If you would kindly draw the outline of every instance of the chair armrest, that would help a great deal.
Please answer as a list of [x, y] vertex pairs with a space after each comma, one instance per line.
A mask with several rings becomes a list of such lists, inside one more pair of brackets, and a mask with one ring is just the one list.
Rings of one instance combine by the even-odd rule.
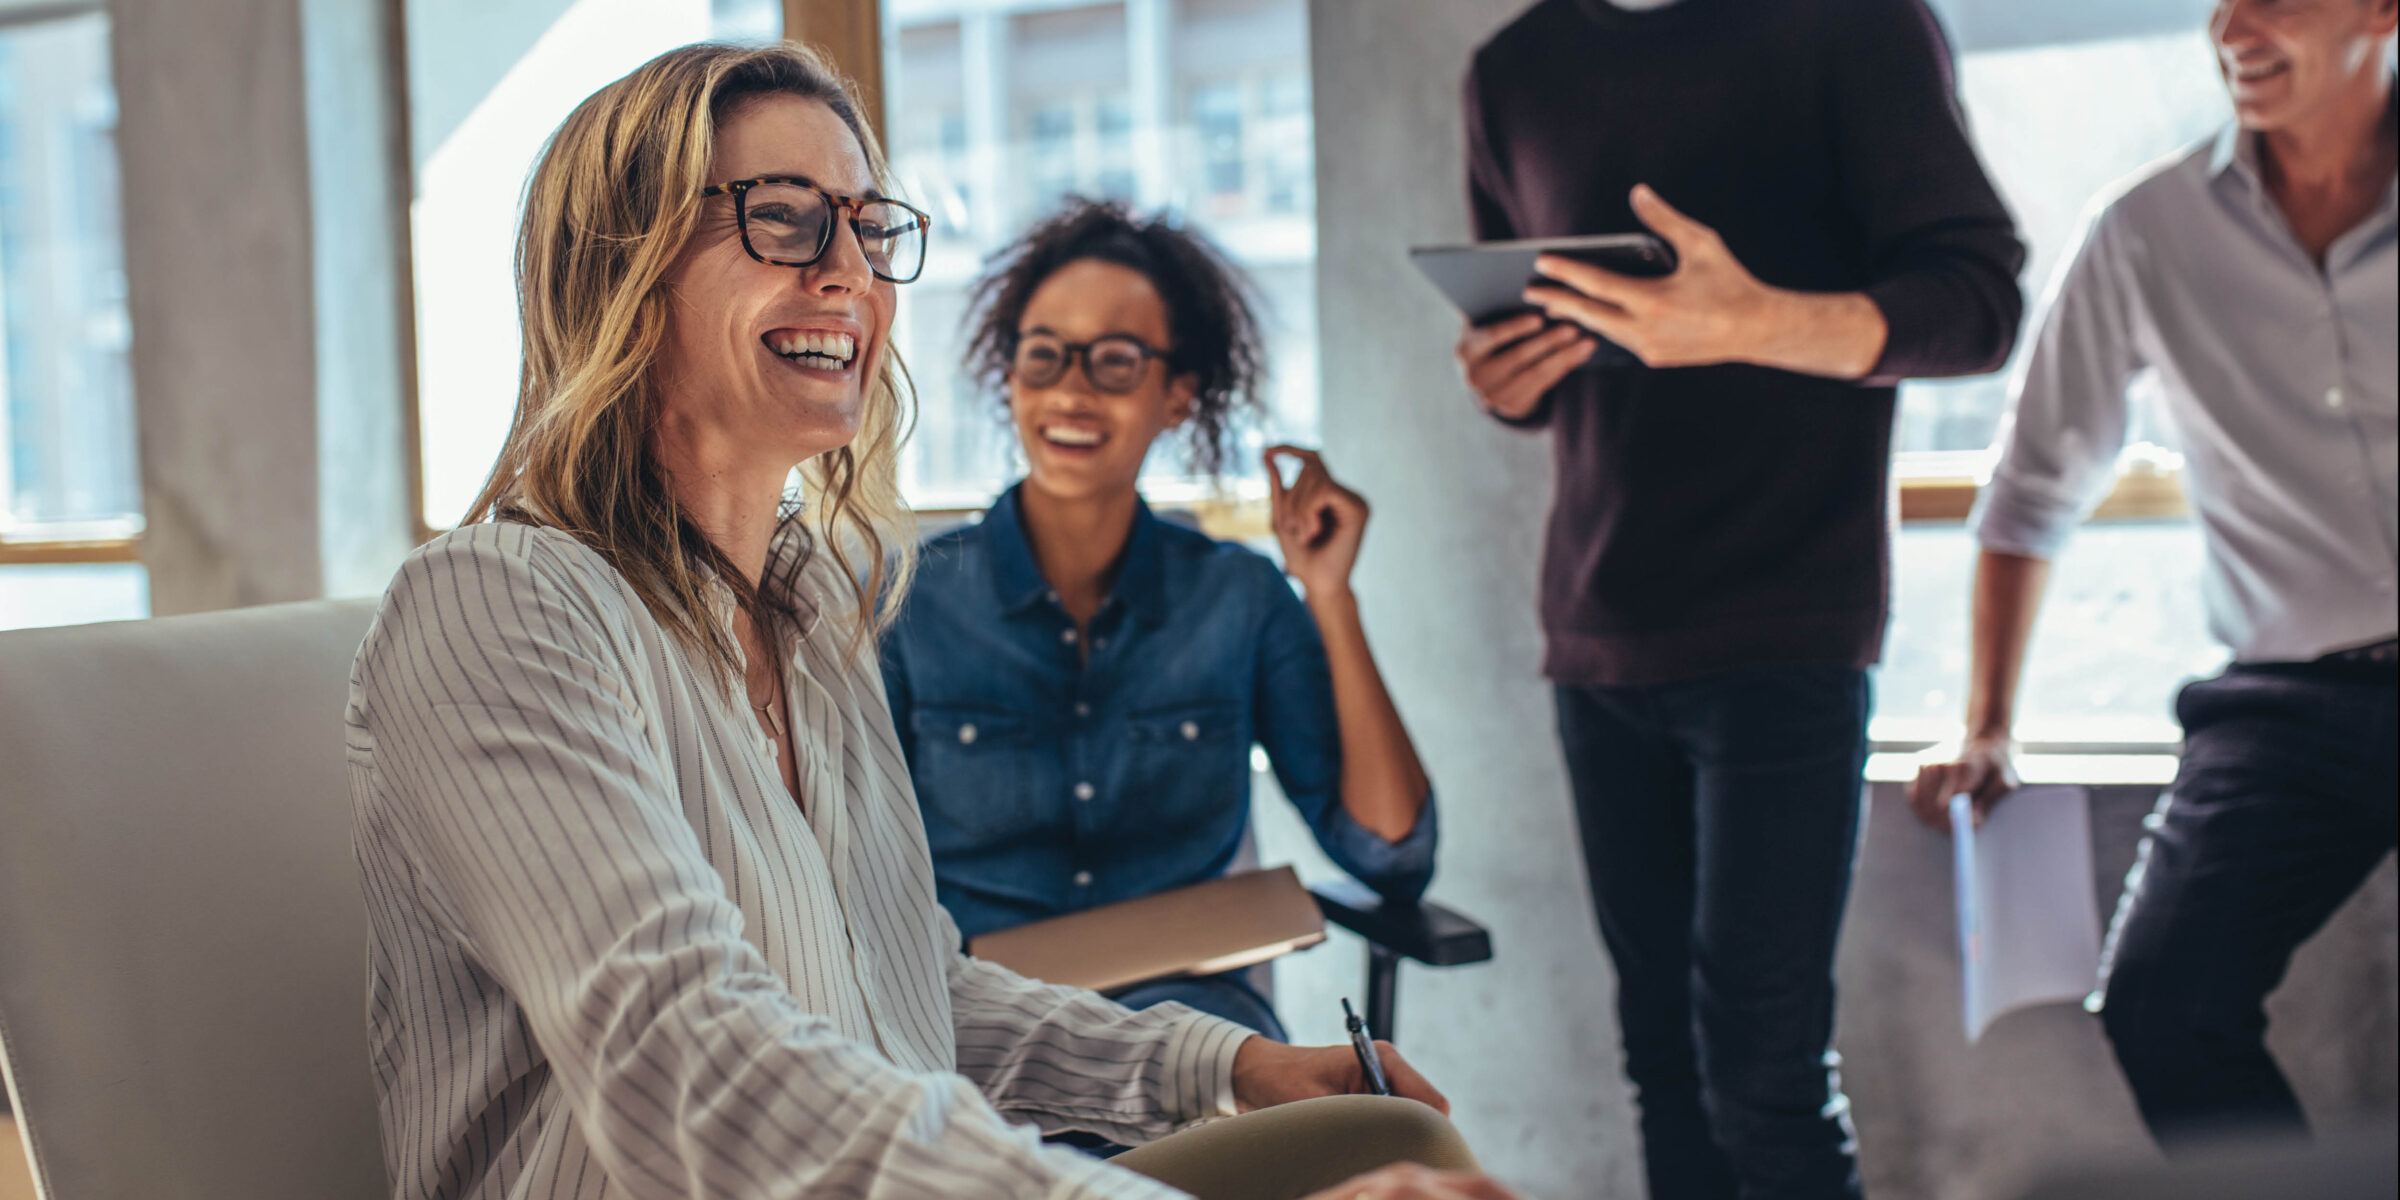
[[1341, 879], [1312, 885], [1310, 889], [1326, 919], [1393, 953], [1434, 966], [1453, 966], [1487, 961], [1493, 957], [1489, 931], [1471, 918], [1433, 902], [1399, 904], [1387, 901], [1355, 880]]

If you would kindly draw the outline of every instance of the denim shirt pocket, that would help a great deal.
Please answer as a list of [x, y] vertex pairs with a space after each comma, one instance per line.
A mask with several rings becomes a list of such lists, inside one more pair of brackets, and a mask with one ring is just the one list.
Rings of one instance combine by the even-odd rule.
[[1126, 715], [1128, 794], [1140, 797], [1151, 828], [1201, 827], [1223, 820], [1227, 806], [1239, 807], [1247, 796], [1248, 762], [1246, 739], [1242, 736], [1244, 707], [1234, 702], [1214, 701], [1159, 707]]
[[1025, 835], [1051, 818], [1042, 811], [1043, 780], [1058, 771], [1055, 741], [1034, 721], [1023, 715], [990, 709], [920, 705], [910, 717], [918, 751], [914, 774], [930, 845], [935, 854], [988, 848], [993, 842]]

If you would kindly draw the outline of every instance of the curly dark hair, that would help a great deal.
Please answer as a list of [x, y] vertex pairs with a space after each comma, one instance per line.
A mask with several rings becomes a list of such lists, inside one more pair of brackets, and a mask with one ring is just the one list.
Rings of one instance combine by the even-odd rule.
[[1071, 263], [1089, 259], [1121, 265], [1146, 276], [1166, 305], [1173, 345], [1165, 360], [1171, 373], [1197, 376], [1193, 408], [1184, 431], [1190, 469], [1213, 477], [1224, 468], [1229, 427], [1263, 412], [1264, 348], [1250, 281], [1206, 237], [1184, 228], [1164, 213], [1140, 218], [1118, 203], [1070, 197], [1062, 210], [1040, 222], [990, 259], [970, 292], [964, 367], [976, 385], [1006, 400], [1006, 381], [1017, 347], [1019, 325], [1031, 296], [1046, 279]]

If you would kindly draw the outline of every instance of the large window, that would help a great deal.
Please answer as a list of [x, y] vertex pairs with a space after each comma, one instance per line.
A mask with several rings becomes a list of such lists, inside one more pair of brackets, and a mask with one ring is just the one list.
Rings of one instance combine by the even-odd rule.
[[[1960, 87], [1978, 148], [2016, 218], [2029, 252], [2025, 279], [2031, 317], [2061, 258], [2076, 246], [2089, 202], [2126, 174], [2209, 135], [2230, 115], [2202, 24], [2205, 6], [2193, 5], [2191, 29], [2176, 32], [1964, 53], [1959, 62]], [[1898, 445], [1903, 454], [1982, 453], [1990, 446], [2006, 401], [2005, 373], [1962, 380], [1912, 382], [1905, 387]], [[2165, 427], [2146, 398], [2128, 443], [2167, 446]]]
[[1313, 151], [1304, 0], [1126, 0], [1076, 6], [1049, 0], [886, 0], [887, 108], [894, 165], [904, 194], [937, 215], [936, 244], [923, 279], [905, 289], [897, 341], [917, 383], [922, 416], [904, 466], [904, 485], [920, 508], [973, 507], [986, 503], [1020, 466], [996, 396], [978, 394], [959, 372], [967, 288], [986, 257], [1071, 195], [1123, 200], [1142, 210], [1168, 209], [1215, 239], [1258, 285], [1273, 377], [1265, 429], [1244, 430], [1222, 481], [1189, 478], [1180, 445], [1163, 441], [1149, 464], [1145, 486], [1155, 498], [1194, 497], [1221, 489], [1240, 496], [1258, 487], [1257, 451], [1270, 439], [1314, 440], [1316, 429]]
[[[2124, 176], [2209, 136], [2230, 117], [2204, 30], [2205, 5], [2192, 4], [2186, 28], [2088, 40], [2025, 40], [2002, 49], [1968, 49], [1959, 60], [1960, 85], [1976, 141], [2028, 244], [2026, 353], [2048, 281], [2077, 244], [2089, 204]], [[2172, 740], [2171, 692], [2183, 680], [2221, 665], [2225, 653], [2207, 634], [2201, 602], [2199, 532], [2186, 519], [2102, 522], [2082, 531], [2057, 562], [2025, 677], [2019, 733], [2036, 741]], [[1905, 526], [1896, 549], [1894, 615], [1878, 696], [1877, 736], [1897, 742], [1939, 735], [1962, 715], [1967, 670], [1969, 585], [1976, 549], [1966, 529], [1952, 521]], [[1903, 388], [1898, 469], [1905, 483], [1942, 478], [1969, 480], [1988, 472], [2008, 391], [2006, 372], [1974, 379], [1910, 383]], [[2143, 377], [2130, 390], [2134, 409], [2118, 495], [2164, 494], [2169, 512], [2180, 460], [2154, 377]], [[2150, 0], [2103, 0], [2076, 11], [2066, 25], [2081, 28], [2161, 8]], [[1990, 13], [1958, 12], [1953, 32]]]
[[140, 509], [127, 352], [130, 344], [119, 219], [115, 97], [109, 74], [107, 17], [94, 13], [9, 25], [0, 15], [0, 449], [0, 535], [14, 539], [126, 533], [138, 528]]
[[110, 76], [108, 19], [95, 3], [84, 13], [72, 5], [43, 5], [14, 16], [0, 5], [0, 629], [147, 615], [146, 575], [128, 559], [142, 520], [128, 356], [130, 342], [119, 208], [115, 94]]
[[520, 355], [512, 250], [524, 187], [545, 140], [588, 95], [668, 48], [712, 37], [764, 40], [780, 35], [782, 10], [777, 0], [501, 0], [471, 6], [408, 0], [409, 96], [416, 187], [411, 216], [414, 255], [424, 522], [442, 529], [457, 523], [485, 480], [514, 412]]

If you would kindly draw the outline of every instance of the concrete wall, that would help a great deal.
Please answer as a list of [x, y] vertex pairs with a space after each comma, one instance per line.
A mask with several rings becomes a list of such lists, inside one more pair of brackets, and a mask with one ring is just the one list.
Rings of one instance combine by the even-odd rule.
[[156, 615], [380, 590], [410, 543], [402, 407], [404, 261], [399, 255], [395, 77], [384, 8], [373, 0], [113, 0], [109, 7], [117, 95], [133, 369], [147, 528], [142, 549]]
[[[1457, 93], [1467, 50], [1521, 8], [1517, 0], [1459, 0], [1410, 6], [1405, 20], [1377, 0], [1315, 0], [1310, 29], [1317, 147], [1322, 431], [1330, 466], [1375, 505], [1356, 580], [1382, 667], [1442, 797], [1444, 849], [1434, 894], [1494, 928], [1495, 962], [1452, 971], [1408, 970], [1400, 996], [1400, 1043], [1456, 1101], [1458, 1120], [1488, 1162], [1538, 1197], [1635, 1196], [1641, 1186], [1628, 1089], [1622, 1080], [1610, 978], [1588, 903], [1539, 658], [1534, 579], [1551, 471], [1546, 443], [1499, 428], [1469, 404], [1449, 355], [1457, 320], [1404, 258], [1407, 245], [1466, 236]], [[1336, 1004], [1309, 988], [1301, 971], [1335, 970], [1327, 985], [1357, 993], [1354, 949], [1319, 949], [1278, 975], [1279, 1009], [1305, 1020]], [[1262, 837], [1270, 862], [1284, 839]]]
[[[1493, 927], [1496, 962], [1448, 972], [1411, 969], [1400, 993], [1400, 1044], [1450, 1092], [1464, 1128], [1492, 1166], [1539, 1198], [1641, 1195], [1630, 1092], [1621, 1080], [1611, 978], [1587, 904], [1538, 656], [1533, 584], [1551, 473], [1545, 444], [1498, 428], [1471, 409], [1448, 355], [1456, 320], [1404, 260], [1407, 245], [1466, 237], [1456, 92], [1469, 49], [1523, 7], [1522, 0], [1460, 0], [1411, 6], [1404, 20], [1379, 0], [1312, 0], [1311, 17], [1319, 180], [1323, 432], [1330, 464], [1376, 505], [1357, 583], [1383, 666], [1443, 797], [1445, 844], [1434, 895]], [[2002, 1196], [2021, 1172], [2052, 1160], [2149, 1151], [2093, 1019], [2064, 1005], [2006, 1017], [1972, 1050], [1960, 1035], [1947, 845], [1887, 801], [1869, 819], [1840, 968], [1845, 997], [1839, 1037], [1871, 1194], [1893, 1197]], [[2313, 1112], [2332, 1121], [2393, 1108], [2393, 870], [2388, 860], [2374, 883], [2308, 948], [2274, 1005], [2274, 1042]], [[1358, 947], [1339, 941], [1278, 965], [1278, 1005], [1300, 1039], [1334, 1037], [1340, 994], [1358, 994]], [[2108, 914], [2152, 792], [2116, 788], [2097, 798], [2095, 887]], [[1273, 802], [1261, 804], [1262, 854], [1325, 869]]]
[[[2096, 1018], [2065, 1004], [2004, 1015], [1971, 1047], [1962, 1038], [1949, 842], [1914, 819], [1895, 785], [1876, 785], [1837, 970], [1844, 991], [1837, 1040], [1861, 1139], [1862, 1165], [1871, 1196], [1975, 1200], [2013, 1196], [2028, 1176], [2072, 1162], [2149, 1157], [2153, 1154]], [[2400, 1040], [2396, 1040], [2394, 864], [2388, 857], [2368, 883], [2296, 957], [2290, 975], [2269, 1002], [2271, 1044], [2313, 1120], [2327, 1129], [2392, 1118]], [[2158, 789], [2104, 786], [2092, 790], [2094, 892], [2103, 922], [2112, 914]]]

